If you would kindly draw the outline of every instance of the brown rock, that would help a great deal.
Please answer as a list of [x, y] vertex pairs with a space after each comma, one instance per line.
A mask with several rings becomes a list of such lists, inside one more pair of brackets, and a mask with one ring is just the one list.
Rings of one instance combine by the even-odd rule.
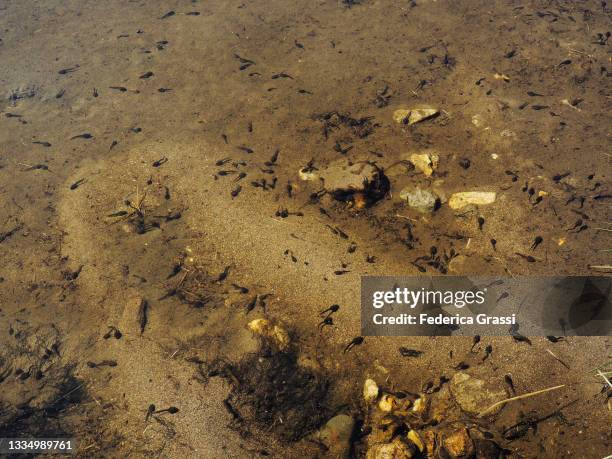
[[409, 445], [405, 443], [397, 437], [393, 442], [389, 443], [379, 444], [374, 445], [367, 450], [366, 459], [410, 459], [414, 457], [416, 452], [416, 445]]
[[378, 172], [378, 168], [371, 164], [365, 162], [350, 164], [345, 160], [340, 160], [331, 164], [320, 172], [321, 177], [323, 178], [326, 189], [331, 192], [335, 192], [364, 191], [366, 183], [373, 182]]
[[485, 381], [475, 378], [466, 373], [460, 372], [454, 375], [449, 386], [452, 395], [461, 409], [466, 412], [473, 415], [477, 415], [495, 403], [500, 401], [506, 398], [506, 393], [502, 388], [498, 389], [494, 389], [487, 387]]
[[134, 296], [127, 301], [124, 308], [121, 327], [121, 331], [129, 335], [141, 335], [144, 331], [148, 320], [147, 316], [148, 304], [146, 300], [139, 296]]
[[453, 459], [470, 457], [474, 452], [474, 445], [467, 429], [468, 428], [462, 427], [451, 433], [443, 439], [443, 446], [448, 453]]

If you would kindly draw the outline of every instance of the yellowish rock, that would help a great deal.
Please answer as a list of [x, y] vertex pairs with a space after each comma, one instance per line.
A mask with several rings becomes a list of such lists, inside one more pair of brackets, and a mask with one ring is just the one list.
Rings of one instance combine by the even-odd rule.
[[419, 434], [414, 430], [410, 430], [407, 435], [408, 439], [414, 443], [421, 452], [425, 451], [425, 446]]
[[481, 127], [483, 127], [484, 123], [484, 121], [481, 115], [480, 114], [476, 114], [472, 116], [471, 121], [473, 125], [480, 128]]
[[457, 458], [470, 457], [474, 452], [474, 445], [466, 428], [463, 427], [454, 431], [449, 435], [444, 438], [443, 443], [445, 449], [452, 458]]
[[427, 402], [426, 398], [422, 396], [415, 400], [412, 409], [415, 412], [420, 413], [424, 412], [427, 406]]
[[378, 406], [381, 411], [388, 412], [392, 411], [398, 406], [398, 402], [396, 398], [393, 396], [388, 394], [384, 394], [379, 402]]
[[305, 168], [299, 170], [299, 176], [301, 180], [306, 181], [314, 181], [320, 178], [319, 177], [318, 175], [312, 171]]
[[506, 82], [510, 82], [510, 78], [505, 74], [501, 73], [496, 73], [495, 72], [494, 77], [496, 80], [502, 80]]
[[290, 337], [286, 330], [278, 325], [272, 323], [266, 319], [256, 319], [248, 323], [248, 328], [255, 333], [269, 339], [282, 351], [288, 349], [290, 342]]
[[271, 324], [270, 323], [267, 319], [256, 319], [249, 322], [248, 327], [250, 330], [257, 334], [262, 335], [266, 334]]
[[486, 205], [494, 203], [496, 199], [496, 193], [494, 192], [470, 191], [472, 192], [459, 192], [452, 195], [449, 200], [449, 206], [455, 210], [460, 209], [468, 205]]
[[427, 176], [431, 176], [433, 172], [438, 166], [439, 160], [439, 156], [435, 152], [431, 151], [424, 151], [421, 153], [414, 153], [410, 155], [409, 160], [415, 167], [417, 169]]
[[425, 108], [412, 109], [408, 118], [407, 124], [410, 125], [414, 124], [432, 117], [438, 114], [439, 110], [432, 108], [427, 107]]
[[405, 119], [409, 117], [411, 110], [405, 109], [397, 109], [393, 114], [393, 120], [397, 123], [403, 123]]
[[393, 441], [394, 442], [383, 444], [377, 444], [368, 449], [366, 456], [366, 459], [409, 459], [414, 457], [413, 452], [409, 446], [398, 438]]
[[371, 379], [366, 379], [364, 383], [363, 391], [363, 395], [364, 399], [367, 403], [371, 403], [377, 399], [379, 394], [379, 388], [375, 381]]
[[405, 109], [399, 109], [394, 112], [393, 117], [394, 121], [398, 123], [411, 125], [427, 119], [432, 117], [438, 114], [439, 110], [434, 108], [428, 107], [419, 107], [421, 108]]

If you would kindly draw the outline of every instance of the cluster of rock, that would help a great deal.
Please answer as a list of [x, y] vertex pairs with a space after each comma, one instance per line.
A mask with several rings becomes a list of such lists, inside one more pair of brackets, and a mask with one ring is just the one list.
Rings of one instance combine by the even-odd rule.
[[[336, 200], [348, 202], [358, 209], [371, 205], [386, 196], [391, 190], [391, 184], [385, 172], [372, 161], [353, 162], [350, 158], [342, 158], [318, 170], [310, 165], [299, 170], [299, 178], [305, 181], [320, 181], [324, 189]], [[432, 213], [446, 202], [451, 209], [458, 210], [470, 205], [479, 206], [495, 203], [496, 193], [491, 191], [477, 190], [463, 191], [454, 193], [448, 198], [440, 188], [435, 186], [431, 189], [412, 185], [402, 189], [399, 193], [400, 198], [406, 201], [409, 207], [423, 213]], [[427, 178], [431, 177], [439, 166], [440, 155], [433, 149], [407, 152], [401, 156], [401, 163], [408, 164]], [[440, 110], [430, 107], [419, 107], [411, 109], [399, 109], [394, 112], [393, 118], [397, 123], [411, 125], [438, 116]]]
[[[483, 428], [477, 416], [493, 404], [505, 398], [505, 390], [492, 388], [484, 381], [473, 377], [460, 371], [449, 381], [430, 394], [419, 393], [391, 392], [381, 389], [374, 379], [366, 379], [363, 386], [363, 398], [365, 418], [361, 432], [366, 431], [363, 447], [366, 459], [392, 459], [437, 458], [463, 459], [472, 458], [492, 459], [500, 457], [503, 451], [496, 441], [496, 435]], [[340, 414], [330, 419], [317, 434], [317, 439], [328, 448], [329, 457], [348, 458], [354, 437], [355, 420], [347, 414]]]

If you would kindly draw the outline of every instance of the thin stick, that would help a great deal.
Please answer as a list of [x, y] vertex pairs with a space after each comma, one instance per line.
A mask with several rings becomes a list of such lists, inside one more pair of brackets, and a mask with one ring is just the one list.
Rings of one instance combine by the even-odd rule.
[[546, 349], [546, 350], [551, 356], [565, 367], [568, 369], [570, 369], [570, 368], [566, 363], [553, 353], [550, 349]]
[[590, 269], [599, 270], [608, 270], [612, 269], [612, 265], [590, 265], [588, 266]]
[[410, 217], [399, 214], [395, 214], [396, 217], [407, 219], [412, 221], [416, 222], [419, 221], [415, 219]]
[[562, 388], [566, 386], [565, 384], [560, 385], [521, 395], [503, 400], [495, 403], [488, 408], [483, 411], [479, 414], [479, 417], [483, 417], [493, 411], [498, 407], [503, 405], [509, 402], [527, 398], [544, 393]]
[[612, 388], [612, 384], [608, 378], [606, 377], [604, 373], [603, 373], [599, 370], [597, 370], [598, 375], [602, 377], [610, 387], [611, 388]]

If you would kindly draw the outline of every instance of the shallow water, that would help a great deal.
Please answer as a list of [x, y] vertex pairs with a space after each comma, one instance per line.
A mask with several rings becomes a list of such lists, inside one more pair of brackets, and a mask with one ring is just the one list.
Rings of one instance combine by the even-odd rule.
[[[473, 375], [499, 382], [509, 372], [521, 393], [557, 384], [570, 384], [568, 392], [504, 410], [494, 427], [514, 424], [520, 411], [545, 414], [570, 400], [579, 399], [565, 414], [568, 424], [556, 419], [540, 424], [538, 432], [505, 446], [525, 456], [602, 457], [609, 453], [607, 412], [599, 381], [584, 374], [609, 359], [609, 338], [573, 338], [557, 344], [534, 338], [531, 346], [504, 338], [487, 339], [495, 351], [487, 361], [469, 353], [471, 339], [430, 338], [370, 339], [348, 354], [341, 351], [359, 332], [359, 276], [363, 274], [490, 274], [595, 274], [590, 265], [608, 265], [609, 232], [595, 230], [609, 222], [609, 46], [605, 40], [610, 12], [599, 2], [449, 2], [443, 1], [279, 2], [108, 2], [104, 1], [0, 2], [0, 196], [1, 258], [0, 323], [34, 341], [53, 324], [58, 351], [53, 366], [76, 365], [72, 373], [88, 391], [61, 423], [84, 441], [82, 454], [250, 457], [263, 449], [278, 457], [322, 454], [308, 440], [287, 444], [273, 430], [262, 433], [256, 424], [243, 439], [223, 403], [233, 389], [225, 379], [211, 378], [204, 385], [197, 361], [242, 361], [258, 348], [245, 323], [264, 315], [290, 328], [304, 364], [333, 381], [325, 409], [363, 416], [359, 393], [367, 375], [398, 389], [417, 392], [425, 382], [453, 374], [459, 361], [469, 358]], [[335, 161], [370, 161], [383, 169], [392, 186], [388, 196], [367, 209], [324, 196], [315, 204], [309, 199], [322, 185], [299, 180], [298, 170], [311, 161], [319, 172]], [[460, 191], [496, 191], [496, 203], [457, 213], [445, 203], [430, 216], [411, 210], [399, 196], [404, 186], [432, 189], [443, 198]], [[31, 395], [43, 407], [51, 381], [4, 381], [2, 401], [8, 421]], [[441, 159], [431, 178], [404, 166], [405, 154], [433, 148]], [[393, 120], [394, 110], [426, 105], [440, 109], [440, 116], [408, 127]], [[141, 337], [123, 310], [130, 297], [144, 297], [149, 302], [148, 321]], [[458, 253], [454, 266], [410, 264], [435, 246], [439, 254]], [[168, 424], [144, 422], [147, 405], [180, 407]], [[13, 348], [16, 334], [0, 333], [7, 345], [0, 361], [4, 367], [24, 365]], [[332, 325], [319, 331], [319, 311], [335, 303], [342, 305]], [[143, 214], [144, 235], [132, 219], [108, 216], [135, 208]], [[421, 358], [406, 360], [397, 352], [400, 345], [423, 350]], [[247, 313], [244, 307], [256, 293], [270, 298]], [[103, 339], [109, 325], [125, 329], [122, 339]], [[86, 361], [117, 360], [117, 367], [89, 368]], [[550, 347], [571, 369], [563, 367], [545, 351]], [[229, 265], [227, 281], [214, 280]], [[529, 248], [539, 235], [544, 240], [534, 251]], [[86, 427], [93, 418], [100, 436]], [[282, 208], [291, 213], [286, 219], [276, 215]], [[249, 288], [243, 295], [232, 284]]]

